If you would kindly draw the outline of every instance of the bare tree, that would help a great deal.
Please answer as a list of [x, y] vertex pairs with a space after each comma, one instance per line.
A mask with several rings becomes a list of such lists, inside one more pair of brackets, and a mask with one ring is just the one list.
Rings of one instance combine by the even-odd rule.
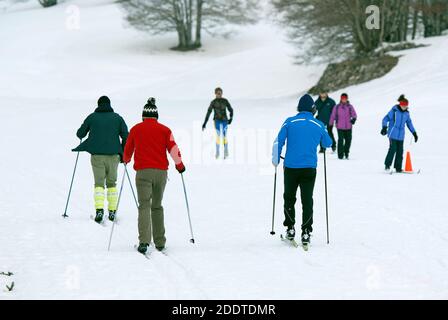
[[[440, 35], [442, 31], [448, 29], [448, 0], [271, 0], [278, 12], [279, 21], [287, 27], [292, 41], [301, 47], [308, 47], [309, 51], [301, 55], [302, 61], [312, 61], [316, 56], [324, 57], [328, 62], [353, 56], [360, 57], [378, 53], [378, 48], [382, 47], [384, 43], [406, 42], [411, 31], [413, 39], [417, 36], [419, 23], [423, 22], [425, 36]], [[366, 9], [372, 5], [378, 8], [380, 13], [380, 28], [367, 28], [366, 21], [368, 14]]]
[[128, 23], [137, 29], [155, 34], [160, 34], [176, 31], [178, 36], [178, 45], [173, 49], [182, 50], [190, 50], [198, 48], [202, 46], [202, 30], [216, 34], [226, 24], [245, 24], [257, 22], [256, 16], [257, 0], [172, 0], [168, 1], [164, 0], [128, 0], [122, 2], [122, 6], [125, 10]]
[[440, 36], [444, 30], [448, 29], [448, 1], [444, 0], [421, 0], [417, 3], [417, 7], [422, 13], [422, 19], [424, 27], [424, 37]]

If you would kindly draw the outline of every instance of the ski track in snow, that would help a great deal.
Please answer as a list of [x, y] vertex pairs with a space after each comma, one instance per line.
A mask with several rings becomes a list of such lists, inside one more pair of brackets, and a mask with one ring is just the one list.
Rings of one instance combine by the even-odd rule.
[[[13, 277], [0, 276], [0, 299], [420, 299], [444, 299], [448, 298], [447, 217], [445, 207], [447, 172], [445, 164], [448, 157], [443, 130], [448, 120], [445, 101], [448, 70], [444, 66], [448, 49], [448, 37], [420, 40], [432, 46], [402, 52], [398, 66], [385, 77], [333, 93], [335, 99], [342, 91], [347, 92], [360, 117], [354, 128], [351, 161], [339, 161], [336, 154], [328, 154], [330, 245], [326, 244], [323, 160], [321, 154], [315, 190], [314, 232], [309, 252], [281, 243], [283, 174], [279, 169], [275, 225], [276, 236], [270, 236], [273, 180], [270, 152], [274, 137], [284, 120], [294, 114], [299, 94], [316, 83], [324, 67], [292, 65], [291, 49], [274, 26], [263, 24], [246, 28], [230, 40], [205, 37], [203, 50], [195, 53], [176, 53], [166, 49], [175, 44], [175, 36], [149, 37], [124, 27], [120, 10], [110, 0], [68, 0], [56, 7], [42, 10], [36, 2], [17, 5], [14, 9], [0, 11], [0, 38], [9, 45], [0, 47], [0, 114], [5, 123], [0, 141], [6, 153], [0, 159], [2, 174], [0, 209], [0, 271], [13, 271]], [[114, 109], [123, 116], [130, 127], [140, 121], [141, 109], [149, 94], [157, 97], [162, 122], [172, 128], [187, 166], [186, 179], [196, 242], [191, 245], [181, 178], [171, 166], [164, 200], [168, 255], [152, 252], [149, 261], [131, 248], [137, 240], [137, 210], [126, 179], [110, 253], [107, 248], [112, 223], [101, 228], [88, 218], [93, 214], [93, 184], [89, 156], [81, 153], [66, 220], [62, 218], [76, 155], [69, 151], [79, 143], [74, 134], [82, 121], [94, 108], [97, 97], [104, 94], [111, 95]], [[414, 167], [423, 169], [420, 175], [387, 175], [382, 170], [388, 140], [379, 135], [381, 120], [402, 92], [409, 96], [413, 120], [421, 140], [416, 144], [409, 144], [409, 132], [404, 147], [411, 150]], [[229, 128], [230, 158], [226, 161], [214, 159], [214, 135], [210, 121], [204, 134], [200, 128], [215, 86], [222, 86], [235, 109], [235, 121]], [[81, 10], [81, 29], [73, 32], [64, 27], [67, 5], [76, 4]], [[16, 283], [12, 293], [3, 290], [12, 281]], [[136, 172], [128, 168], [133, 183]], [[120, 165], [117, 177], [122, 177], [123, 169]]]

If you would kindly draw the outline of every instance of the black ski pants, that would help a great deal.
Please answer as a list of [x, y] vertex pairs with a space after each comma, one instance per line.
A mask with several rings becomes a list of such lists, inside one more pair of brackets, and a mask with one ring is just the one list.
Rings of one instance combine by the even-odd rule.
[[385, 166], [387, 167], [391, 167], [393, 161], [395, 156], [395, 159], [394, 168], [398, 171], [402, 170], [403, 155], [404, 149], [404, 141], [394, 140], [395, 139], [390, 139], [390, 145], [388, 153], [385, 160]]
[[349, 156], [352, 139], [352, 129], [346, 130], [342, 130], [338, 129], [338, 147], [337, 145], [339, 159], [341, 159], [345, 156], [347, 157]]
[[300, 187], [302, 209], [303, 213], [302, 216], [302, 231], [307, 230], [312, 233], [313, 217], [313, 194], [317, 171], [313, 168], [297, 169], [293, 169], [284, 167], [284, 211], [285, 217], [284, 226], [289, 227], [295, 225], [295, 204], [297, 199], [296, 197], [298, 188]]

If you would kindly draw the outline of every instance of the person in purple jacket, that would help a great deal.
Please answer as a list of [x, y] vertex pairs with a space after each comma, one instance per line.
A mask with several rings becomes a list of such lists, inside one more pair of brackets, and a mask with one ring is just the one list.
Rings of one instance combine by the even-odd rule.
[[338, 142], [337, 146], [339, 159], [349, 159], [349, 156], [352, 139], [352, 128], [355, 123], [357, 119], [357, 115], [355, 110], [348, 100], [348, 95], [344, 93], [341, 97], [340, 103], [334, 107], [330, 119], [329, 126], [329, 130], [332, 131], [335, 121], [338, 134]]
[[408, 110], [409, 102], [402, 94], [398, 100], [400, 104], [394, 106], [387, 115], [383, 118], [381, 134], [388, 136], [390, 143], [389, 150], [385, 160], [385, 169], [389, 171], [395, 156], [394, 168], [398, 172], [402, 172], [403, 153], [404, 149], [405, 127], [406, 125], [413, 135], [416, 143], [418, 140], [418, 136], [414, 127]]

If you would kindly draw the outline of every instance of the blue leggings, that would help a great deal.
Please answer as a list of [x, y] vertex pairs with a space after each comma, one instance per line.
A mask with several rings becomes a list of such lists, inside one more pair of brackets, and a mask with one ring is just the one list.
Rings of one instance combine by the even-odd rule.
[[215, 120], [215, 128], [217, 136], [216, 137], [216, 150], [218, 155], [219, 153], [221, 142], [225, 145], [224, 146], [225, 150], [228, 150], [228, 142], [227, 137], [228, 121], [226, 120]]

